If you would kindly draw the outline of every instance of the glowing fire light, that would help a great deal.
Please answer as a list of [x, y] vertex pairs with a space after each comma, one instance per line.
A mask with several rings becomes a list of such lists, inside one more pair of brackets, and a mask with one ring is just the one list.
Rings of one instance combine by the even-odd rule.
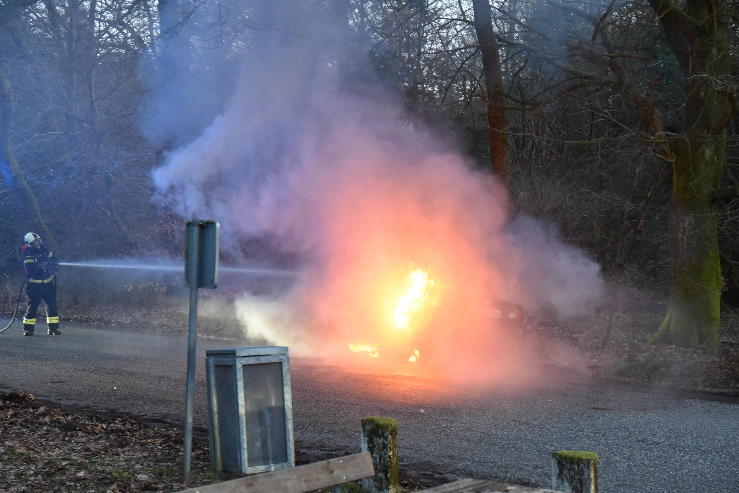
[[379, 352], [377, 348], [373, 346], [364, 344], [349, 344], [348, 346], [351, 352], [367, 352], [371, 358], [379, 358]]
[[[420, 269], [413, 269], [405, 279], [405, 291], [396, 299], [392, 319], [392, 326], [399, 330], [406, 331], [410, 328], [413, 318], [421, 312], [428, 303], [430, 290], [435, 285], [435, 281], [429, 278], [429, 274]], [[356, 343], [349, 343], [348, 347], [350, 351], [357, 353], [364, 352], [371, 358], [380, 358], [378, 346]], [[419, 349], [413, 349], [408, 361], [414, 363], [418, 361], [420, 357]]]
[[409, 358], [408, 361], [413, 363], [417, 362], [420, 357], [420, 353], [418, 349], [414, 349], [413, 352]]
[[397, 300], [393, 320], [396, 328], [402, 330], [406, 330], [410, 327], [411, 317], [422, 309], [427, 298], [429, 289], [435, 284], [435, 281], [431, 280], [426, 272], [420, 269], [414, 269], [408, 276], [406, 283], [408, 287], [405, 293]]

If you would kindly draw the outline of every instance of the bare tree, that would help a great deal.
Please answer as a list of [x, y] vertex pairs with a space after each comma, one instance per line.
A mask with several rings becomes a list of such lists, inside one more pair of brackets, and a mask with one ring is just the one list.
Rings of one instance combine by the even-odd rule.
[[488, 0], [473, 0], [474, 20], [474, 26], [477, 37], [482, 60], [487, 105], [488, 132], [490, 155], [490, 162], [493, 173], [508, 187], [510, 174], [508, 160], [508, 128], [505, 109], [505, 102], [498, 44], [493, 30], [490, 5]]
[[[0, 64], [0, 146], [2, 150], [2, 156], [7, 163], [15, 179], [20, 185], [26, 198], [28, 209], [33, 220], [45, 238], [46, 243], [56, 250], [56, 242], [46, 222], [34, 190], [29, 184], [16, 157], [11, 140], [11, 131], [15, 109], [15, 97], [10, 80], [6, 76]], [[0, 8], [0, 28], [5, 28], [13, 23], [17, 14], [23, 9], [36, 2], [23, 0], [8, 3]]]
[[[669, 47], [678, 63], [685, 89], [678, 88], [679, 82], [671, 82], [672, 100], [661, 100], [662, 110], [672, 112], [684, 107], [683, 122], [667, 126], [662, 112], [658, 107], [658, 92], [653, 88], [664, 76], [659, 74], [647, 82], [634, 80], [650, 72], [646, 67], [654, 64], [653, 56], [647, 54], [650, 47], [638, 38], [626, 41], [622, 26], [613, 25], [609, 35], [608, 20], [618, 8], [617, 2], [610, 2], [604, 13], [596, 16], [588, 3], [577, 9], [570, 4], [557, 6], [569, 14], [586, 20], [593, 25], [592, 38], [567, 45], [568, 64], [553, 60], [570, 79], [565, 92], [600, 86], [622, 96], [640, 116], [642, 132], [632, 131], [653, 144], [656, 156], [672, 165], [672, 197], [670, 226], [672, 293], [668, 311], [652, 341], [687, 346], [704, 346], [712, 350], [718, 348], [721, 292], [722, 285], [718, 239], [719, 212], [717, 206], [726, 159], [727, 126], [732, 120], [736, 87], [731, 77], [729, 30], [730, 9], [727, 1], [688, 0], [683, 10], [671, 0], [650, 0], [651, 8], [657, 13]], [[620, 16], [631, 29], [632, 38], [640, 30], [649, 29], [648, 17], [635, 6], [622, 7]], [[632, 125], [614, 118], [617, 109], [612, 99], [599, 113], [630, 130]], [[654, 196], [651, 191], [643, 209], [650, 204]], [[613, 46], [613, 37], [624, 46]], [[641, 211], [637, 223], [641, 223], [645, 213]]]
[[703, 345], [713, 350], [717, 349], [719, 341], [721, 278], [718, 238], [718, 224], [717, 195], [726, 163], [727, 127], [734, 113], [736, 85], [732, 83], [728, 26], [730, 17], [729, 3], [725, 0], [687, 0], [685, 8], [681, 8], [671, 0], [649, 0], [660, 21], [672, 50], [680, 65], [685, 81], [685, 102], [684, 129], [678, 134], [665, 134], [674, 155], [671, 236], [673, 267], [672, 295], [667, 314], [652, 341], [689, 346]]

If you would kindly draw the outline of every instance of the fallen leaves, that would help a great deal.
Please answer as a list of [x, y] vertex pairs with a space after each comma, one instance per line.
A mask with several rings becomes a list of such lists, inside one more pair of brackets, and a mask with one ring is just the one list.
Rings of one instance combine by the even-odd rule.
[[29, 394], [21, 392], [0, 394], [0, 434], [2, 441], [0, 448], [0, 492], [96, 492], [127, 493], [143, 491], [176, 491], [217, 481], [208, 471], [208, 449], [204, 440], [194, 439], [193, 446], [191, 480], [185, 484], [182, 479], [183, 448], [181, 430], [171, 426], [149, 426], [128, 417], [63, 409], [41, 403]]

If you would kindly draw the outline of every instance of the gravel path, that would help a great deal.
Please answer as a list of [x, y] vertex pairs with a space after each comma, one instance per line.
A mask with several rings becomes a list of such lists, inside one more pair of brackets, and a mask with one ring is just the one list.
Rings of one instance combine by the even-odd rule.
[[[294, 419], [297, 448], [310, 453], [349, 453], [359, 451], [359, 421], [363, 416], [380, 415], [398, 419], [401, 462], [404, 470], [436, 473], [451, 477], [470, 476], [549, 486], [549, 453], [556, 449], [592, 450], [600, 454], [601, 492], [739, 492], [739, 407], [735, 399], [711, 400], [646, 391], [644, 387], [609, 386], [583, 382], [548, 384], [529, 394], [453, 391], [439, 381], [408, 377], [345, 372], [310, 361], [292, 361]], [[183, 414], [186, 337], [66, 324], [63, 337], [42, 335], [22, 337], [16, 327], [0, 335], [0, 390], [23, 390], [45, 399], [150, 416], [180, 422]], [[233, 346], [229, 341], [200, 340], [195, 423], [205, 427], [206, 418], [203, 358], [205, 349]]]

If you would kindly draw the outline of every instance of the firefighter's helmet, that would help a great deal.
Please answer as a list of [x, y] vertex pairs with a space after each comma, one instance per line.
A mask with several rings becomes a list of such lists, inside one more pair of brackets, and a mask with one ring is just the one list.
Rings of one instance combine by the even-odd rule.
[[30, 245], [31, 244], [35, 241], [40, 241], [41, 239], [38, 234], [31, 232], [29, 232], [24, 235], [24, 239], [25, 243]]

